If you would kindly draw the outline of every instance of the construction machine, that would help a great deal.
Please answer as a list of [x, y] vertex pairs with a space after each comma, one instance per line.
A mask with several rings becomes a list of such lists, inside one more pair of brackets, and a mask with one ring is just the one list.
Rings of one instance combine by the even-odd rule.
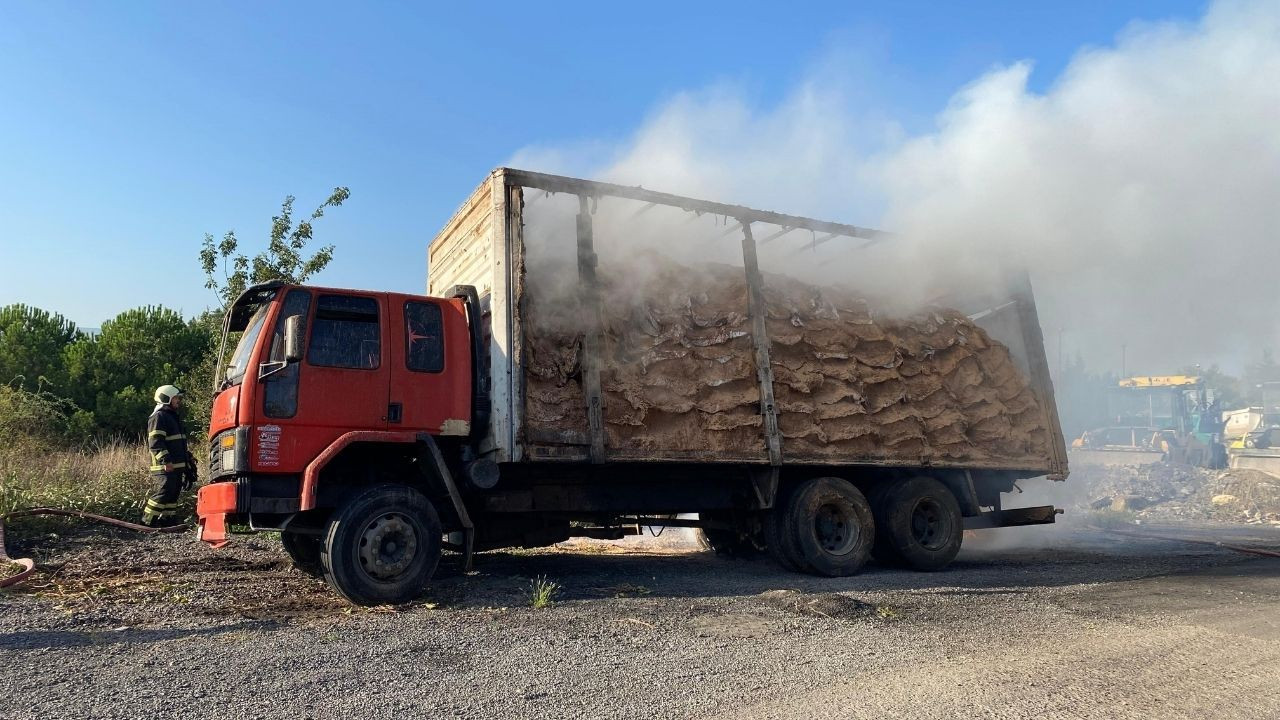
[[1122, 379], [1108, 393], [1108, 408], [1113, 424], [1085, 432], [1072, 442], [1071, 462], [1087, 465], [1142, 465], [1165, 461], [1182, 463], [1211, 468], [1226, 467], [1225, 447], [1222, 443], [1222, 414], [1213, 391], [1197, 376], [1175, 375], [1171, 376], [1139, 376]]
[[1247, 424], [1237, 437], [1233, 439], [1227, 450], [1230, 467], [1260, 470], [1280, 477], [1280, 382], [1262, 383], [1262, 405], [1258, 408], [1250, 408], [1247, 414]]

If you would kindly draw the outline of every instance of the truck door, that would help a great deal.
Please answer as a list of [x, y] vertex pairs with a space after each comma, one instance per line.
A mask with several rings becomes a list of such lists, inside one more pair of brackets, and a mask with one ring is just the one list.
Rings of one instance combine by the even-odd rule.
[[327, 293], [321, 292], [316, 295], [314, 312], [308, 325], [309, 333], [298, 396], [298, 412], [293, 430], [303, 436], [306, 445], [321, 449], [345, 432], [353, 430], [382, 430], [386, 428], [389, 367], [386, 358], [386, 300], [375, 296]]
[[470, 350], [466, 314], [461, 301], [407, 296], [391, 296], [391, 316], [396, 324], [390, 342], [393, 354], [388, 363], [391, 367], [391, 387], [389, 399], [389, 428], [423, 431], [433, 434], [464, 435], [469, 431], [471, 374]]

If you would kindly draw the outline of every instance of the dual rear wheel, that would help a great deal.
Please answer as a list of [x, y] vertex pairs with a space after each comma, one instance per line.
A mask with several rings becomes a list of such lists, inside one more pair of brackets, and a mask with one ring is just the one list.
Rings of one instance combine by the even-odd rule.
[[952, 561], [960, 548], [964, 522], [955, 496], [939, 481], [924, 476], [877, 486], [869, 499], [848, 480], [827, 477], [809, 480], [778, 499], [774, 509], [767, 514], [764, 525], [765, 544], [772, 557], [786, 569], [832, 577], [853, 575], [873, 556], [878, 562], [929, 571], [941, 569]]

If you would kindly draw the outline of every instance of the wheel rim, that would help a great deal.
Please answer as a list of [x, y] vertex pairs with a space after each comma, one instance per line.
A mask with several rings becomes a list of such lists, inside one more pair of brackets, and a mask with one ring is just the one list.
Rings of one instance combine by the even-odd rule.
[[851, 508], [842, 504], [828, 503], [819, 507], [814, 519], [814, 531], [819, 545], [824, 552], [833, 555], [847, 555], [856, 545], [859, 531], [856, 519]]
[[398, 513], [386, 513], [376, 518], [367, 525], [361, 536], [359, 546], [359, 557], [362, 568], [371, 577], [380, 580], [391, 580], [405, 572], [417, 555], [418, 541], [415, 527], [405, 516]]
[[946, 546], [952, 533], [951, 522], [940, 503], [932, 498], [922, 498], [914, 504], [911, 515], [911, 529], [913, 539], [922, 547], [928, 550], [938, 550]]

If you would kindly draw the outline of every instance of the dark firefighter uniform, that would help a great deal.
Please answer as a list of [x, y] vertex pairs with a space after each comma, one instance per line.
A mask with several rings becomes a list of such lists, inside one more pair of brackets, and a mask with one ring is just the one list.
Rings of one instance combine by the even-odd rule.
[[[175, 524], [178, 510], [179, 493], [194, 482], [196, 469], [194, 460], [187, 449], [186, 431], [176, 411], [167, 404], [157, 406], [148, 421], [148, 442], [151, 458], [152, 493], [144, 506], [143, 523], [150, 526], [162, 526]], [[172, 469], [166, 473], [165, 464], [169, 464]]]

